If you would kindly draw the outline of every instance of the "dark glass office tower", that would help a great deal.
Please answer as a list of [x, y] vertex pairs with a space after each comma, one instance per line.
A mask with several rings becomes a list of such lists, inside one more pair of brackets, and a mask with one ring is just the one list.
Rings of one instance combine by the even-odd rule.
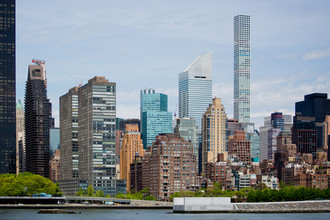
[[26, 171], [41, 175], [45, 177], [49, 177], [50, 146], [49, 140], [51, 121], [51, 104], [47, 98], [46, 81], [44, 61], [37, 60], [35, 61], [36, 65], [29, 65], [28, 72], [28, 79], [26, 83], [25, 106], [25, 122], [26, 154]]
[[304, 96], [304, 101], [296, 102], [295, 105], [296, 116], [300, 116], [315, 117], [315, 127], [317, 131], [317, 150], [320, 150], [324, 147], [322, 142], [324, 133], [322, 124], [324, 123], [326, 115], [330, 115], [330, 99], [327, 98], [327, 94], [325, 93], [312, 93], [314, 94], [309, 94]]
[[2, 0], [0, 3], [0, 173], [16, 173], [16, 113], [15, 80], [15, 0]]

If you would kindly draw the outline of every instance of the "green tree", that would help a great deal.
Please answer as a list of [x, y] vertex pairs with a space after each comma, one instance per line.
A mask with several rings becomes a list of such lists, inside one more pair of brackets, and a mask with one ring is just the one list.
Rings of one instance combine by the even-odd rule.
[[44, 193], [50, 194], [54, 196], [61, 196], [62, 194], [57, 184], [54, 183], [47, 178], [31, 173], [26, 172], [24, 173], [19, 173], [18, 175], [12, 174], [4, 174], [0, 175], [0, 196], [32, 196], [33, 194]]
[[87, 196], [91, 197], [94, 196], [95, 192], [95, 191], [92, 185], [89, 185], [87, 189]]

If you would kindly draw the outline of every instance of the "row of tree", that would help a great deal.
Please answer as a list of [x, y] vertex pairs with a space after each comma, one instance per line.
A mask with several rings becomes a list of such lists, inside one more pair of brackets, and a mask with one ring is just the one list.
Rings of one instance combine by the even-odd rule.
[[245, 188], [239, 191], [221, 190], [220, 185], [221, 184], [215, 183], [213, 187], [209, 187], [206, 189], [202, 189], [196, 192], [187, 191], [177, 192], [171, 195], [170, 198], [172, 200], [176, 197], [231, 197], [233, 201], [240, 202], [244, 201], [251, 202], [266, 202], [289, 201], [300, 201], [307, 200], [326, 199], [330, 199], [330, 190], [329, 188], [321, 190], [321, 189], [310, 188], [302, 187], [288, 186], [284, 186], [280, 190], [272, 189], [261, 187], [256, 189], [252, 188]]
[[63, 196], [59, 189], [58, 184], [53, 183], [52, 181], [47, 178], [34, 174], [27, 172], [22, 173], [17, 174], [19, 175], [13, 174], [0, 174], [0, 196], [31, 196], [35, 194], [43, 193], [50, 194], [53, 196]]
[[149, 187], [146, 187], [146, 188], [138, 192], [129, 192], [126, 194], [120, 193], [115, 196], [117, 198], [126, 199], [143, 200], [156, 201], [157, 199], [156, 197], [150, 194], [150, 192]]
[[311, 188], [290, 186], [286, 186], [286, 187], [279, 189], [281, 190], [271, 189], [267, 188], [262, 190], [261, 189], [257, 190], [250, 190], [247, 196], [247, 201], [250, 202], [266, 202], [287, 201], [300, 201], [307, 200], [326, 199], [330, 199], [330, 190], [329, 188], [321, 190], [322, 189], [316, 188]]

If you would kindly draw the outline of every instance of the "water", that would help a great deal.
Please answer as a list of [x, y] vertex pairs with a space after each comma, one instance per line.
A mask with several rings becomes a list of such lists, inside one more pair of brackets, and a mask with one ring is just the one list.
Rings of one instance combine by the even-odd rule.
[[0, 219], [9, 220], [23, 219], [27, 220], [31, 219], [36, 220], [42, 219], [51, 220], [62, 220], [60, 219], [79, 220], [91, 219], [100, 220], [123, 220], [130, 219], [134, 220], [145, 219], [155, 220], [162, 219], [170, 219], [191, 220], [204, 219], [211, 220], [215, 219], [238, 220], [269, 220], [280, 220], [291, 219], [307, 220], [318, 219], [316, 220], [330, 219], [330, 213], [294, 213], [272, 214], [233, 214], [229, 213], [209, 214], [180, 214], [174, 213], [169, 209], [159, 209], [161, 210], [153, 209], [71, 209], [74, 211], [82, 213], [80, 214], [36, 214], [41, 209], [0, 209]]

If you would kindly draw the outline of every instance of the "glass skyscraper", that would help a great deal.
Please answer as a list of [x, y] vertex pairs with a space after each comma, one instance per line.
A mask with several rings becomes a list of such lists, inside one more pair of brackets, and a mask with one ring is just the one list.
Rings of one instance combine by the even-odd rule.
[[150, 147], [155, 140], [156, 136], [162, 133], [172, 133], [172, 113], [168, 111], [168, 102], [167, 95], [160, 93], [155, 93], [155, 90], [151, 89], [141, 90], [140, 97], [140, 111], [142, 135], [143, 145], [145, 150], [149, 145]]
[[16, 173], [16, 108], [15, 85], [15, 13], [15, 0], [2, 0], [0, 3], [0, 75], [0, 173]]
[[250, 122], [250, 15], [238, 15], [234, 17], [234, 118], [241, 122]]
[[201, 120], [203, 115], [208, 107], [212, 102], [212, 53], [211, 51], [206, 54], [199, 56], [184, 72], [179, 74], [179, 118], [183, 118], [187, 117], [195, 119], [200, 132], [201, 132]]

